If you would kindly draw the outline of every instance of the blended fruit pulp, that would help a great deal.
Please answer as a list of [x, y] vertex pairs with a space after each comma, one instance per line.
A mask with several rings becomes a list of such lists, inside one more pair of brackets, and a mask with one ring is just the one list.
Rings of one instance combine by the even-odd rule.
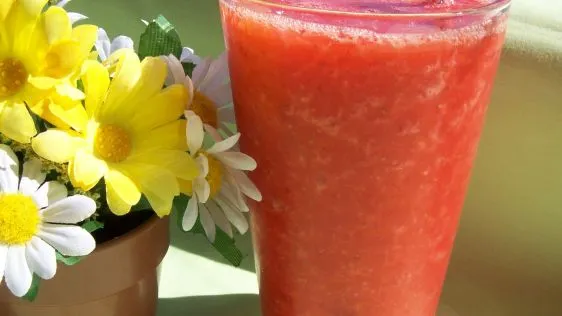
[[[483, 123], [504, 38], [506, 11], [483, 17], [459, 18], [433, 23], [427, 20], [414, 23], [398, 20], [377, 21], [304, 12], [253, 4], [243, 0], [222, 0], [222, 12], [237, 119], [242, 136], [241, 149], [257, 159], [259, 167], [251, 176], [263, 193], [264, 201], [253, 206], [252, 216], [263, 316], [434, 316], [436, 311]], [[463, 0], [456, 2], [466, 5], [483, 1]], [[347, 2], [331, 0], [340, 6]]]

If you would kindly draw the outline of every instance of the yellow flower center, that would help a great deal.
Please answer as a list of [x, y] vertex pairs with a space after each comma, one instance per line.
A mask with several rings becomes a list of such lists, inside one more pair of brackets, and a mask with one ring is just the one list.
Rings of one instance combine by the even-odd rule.
[[224, 168], [222, 163], [217, 159], [211, 155], [204, 153], [208, 160], [209, 167], [209, 171], [206, 177], [206, 179], [210, 186], [210, 196], [211, 198], [216, 196], [220, 189], [222, 184], [222, 180], [224, 172]]
[[0, 194], [0, 244], [15, 245], [21, 245], [27, 243], [37, 233], [40, 221], [40, 217], [38, 208], [31, 197], [20, 194]]
[[132, 151], [132, 143], [130, 135], [126, 130], [116, 125], [103, 125], [97, 129], [97, 132], [94, 141], [94, 148], [96, 155], [97, 155], [104, 160], [112, 162], [120, 162], [126, 159]]
[[200, 117], [204, 124], [207, 124], [217, 128], [218, 124], [218, 118], [217, 107], [215, 103], [209, 98], [205, 95], [197, 91], [194, 96], [194, 98], [189, 108], [192, 111]]
[[0, 60], [0, 97], [3, 98], [10, 97], [18, 93], [23, 87], [27, 80], [28, 74], [26, 69], [22, 62], [16, 59], [11, 58], [8, 58]]

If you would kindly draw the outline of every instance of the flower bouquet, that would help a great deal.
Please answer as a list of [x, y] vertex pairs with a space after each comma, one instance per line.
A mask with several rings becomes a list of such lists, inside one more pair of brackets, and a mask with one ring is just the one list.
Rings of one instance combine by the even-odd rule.
[[[66, 12], [64, 6], [69, 1], [25, 0], [2, 0], [0, 4], [0, 278], [0, 290], [30, 300], [41, 299], [41, 287], [57, 280], [57, 271], [78, 269], [97, 253], [96, 245], [117, 244], [126, 235], [143, 228], [155, 216], [163, 218], [175, 211], [183, 230], [206, 234], [211, 243], [234, 264], [240, 264], [241, 255], [234, 244], [235, 230], [242, 234], [248, 230], [246, 197], [258, 201], [262, 196], [244, 172], [256, 169], [256, 161], [236, 149], [240, 135], [232, 121], [232, 100], [225, 55], [214, 60], [197, 56], [191, 49], [183, 47], [176, 31], [163, 16], [147, 23], [136, 50], [130, 37], [121, 36], [110, 41], [104, 29], [85, 23], [85, 15]], [[0, 291], [0, 313], [10, 315], [11, 307], [3, 311], [6, 296]], [[153, 274], [165, 251], [151, 268]], [[143, 261], [147, 258], [138, 255], [132, 262]], [[54, 304], [47, 299], [41, 302], [48, 306]], [[75, 291], [71, 288], [61, 289], [57, 291]], [[103, 297], [91, 297], [92, 302]]]

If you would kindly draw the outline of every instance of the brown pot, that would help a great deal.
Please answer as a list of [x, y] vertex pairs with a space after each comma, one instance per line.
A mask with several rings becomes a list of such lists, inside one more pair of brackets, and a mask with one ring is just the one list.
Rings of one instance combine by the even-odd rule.
[[35, 301], [31, 303], [14, 297], [5, 286], [4, 281], [0, 287], [0, 315], [5, 316], [155, 316], [157, 301], [157, 268], [167, 251], [169, 244], [169, 219], [152, 218], [139, 227], [120, 238], [102, 244], [89, 256], [74, 266], [65, 266], [59, 263], [57, 274], [54, 279], [41, 282], [39, 293]]

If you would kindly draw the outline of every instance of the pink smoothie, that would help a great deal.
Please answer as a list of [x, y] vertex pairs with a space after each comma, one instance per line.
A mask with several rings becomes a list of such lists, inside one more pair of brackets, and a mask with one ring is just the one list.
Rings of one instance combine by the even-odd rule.
[[[264, 316], [434, 316], [436, 311], [490, 95], [504, 37], [507, 0], [502, 9], [448, 18], [368, 15], [364, 13], [430, 13], [459, 11], [491, 4], [475, 0], [468, 0], [430, 4], [426, 1], [333, 1], [274, 0], [267, 4], [256, 4], [249, 0], [222, 0], [222, 11], [234, 97], [243, 151], [256, 158], [260, 168], [251, 176], [263, 193], [264, 201], [254, 206], [252, 217]], [[311, 7], [322, 10], [345, 10], [356, 14], [310, 11]], [[272, 2], [290, 4], [299, 8], [272, 6]]]

